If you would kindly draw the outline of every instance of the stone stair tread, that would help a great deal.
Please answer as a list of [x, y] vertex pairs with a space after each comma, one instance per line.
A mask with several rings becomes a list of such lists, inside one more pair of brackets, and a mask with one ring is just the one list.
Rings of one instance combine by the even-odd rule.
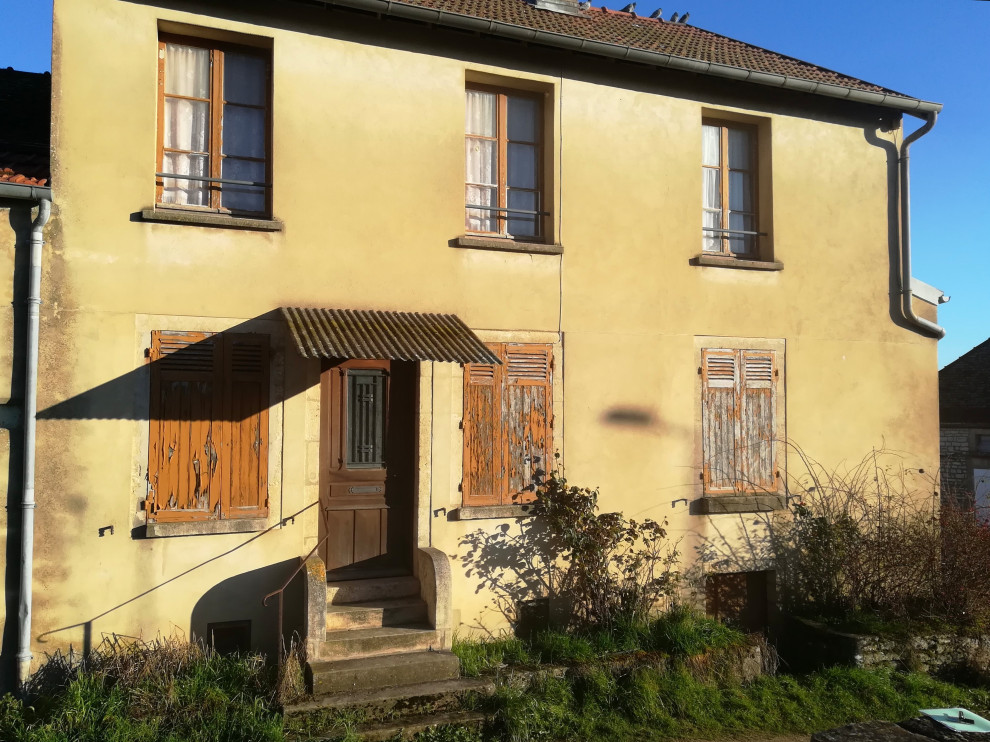
[[377, 742], [392, 739], [398, 734], [405, 738], [410, 738], [415, 734], [435, 726], [456, 724], [457, 725], [480, 724], [486, 720], [486, 715], [478, 711], [459, 711], [410, 717], [390, 722], [357, 726], [355, 733], [365, 742]]
[[326, 642], [343, 641], [360, 641], [364, 639], [376, 639], [403, 638], [416, 635], [423, 635], [436, 632], [429, 624], [415, 624], [411, 625], [364, 628], [341, 629], [326, 632]]
[[[408, 717], [403, 720], [364, 725], [355, 728], [354, 733], [365, 742], [376, 742], [393, 739], [398, 734], [405, 738], [410, 738], [417, 733], [433, 726], [455, 724], [459, 725], [480, 724], [486, 720], [486, 714], [476, 711], [461, 711]], [[332, 737], [309, 735], [305, 737], [295, 736], [286, 737], [293, 742], [328, 742], [339, 739], [339, 734]]]
[[364, 656], [314, 661], [307, 664], [311, 690], [317, 696], [365, 691], [434, 681], [455, 680], [459, 674], [459, 661], [456, 656], [449, 652], [430, 651], [424, 648], [414, 651], [396, 652]]
[[420, 596], [420, 584], [418, 578], [411, 576], [375, 578], [336, 581], [328, 580], [327, 585], [327, 595], [328, 605], [342, 605], [365, 602], [369, 600], [388, 599], [403, 597]]
[[[303, 714], [324, 709], [344, 708], [420, 699], [436, 698], [446, 695], [472, 692], [489, 693], [494, 691], [495, 683], [492, 677], [475, 677], [425, 682], [363, 690], [341, 692], [286, 706], [283, 712], [287, 715]], [[363, 662], [388, 659], [388, 656], [369, 658]], [[362, 660], [341, 660], [336, 662], [358, 662]], [[321, 662], [313, 662], [318, 666]]]
[[400, 598], [371, 600], [352, 603], [330, 604], [327, 607], [328, 613], [332, 613], [359, 612], [367, 610], [398, 608], [410, 606], [426, 605], [422, 598], [415, 596], [409, 596]]

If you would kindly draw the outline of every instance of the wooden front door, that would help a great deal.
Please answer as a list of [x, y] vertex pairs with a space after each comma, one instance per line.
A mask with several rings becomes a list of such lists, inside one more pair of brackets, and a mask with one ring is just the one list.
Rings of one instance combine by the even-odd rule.
[[321, 538], [326, 537], [322, 553], [331, 580], [404, 574], [410, 572], [412, 543], [415, 383], [415, 363], [383, 360], [349, 360], [326, 365], [321, 376]]

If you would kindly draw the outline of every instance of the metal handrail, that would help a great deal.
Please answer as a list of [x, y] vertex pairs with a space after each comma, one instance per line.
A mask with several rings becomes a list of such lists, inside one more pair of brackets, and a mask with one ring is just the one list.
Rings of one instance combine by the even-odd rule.
[[513, 214], [544, 215], [550, 215], [552, 212], [544, 211], [537, 211], [499, 207], [495, 207], [466, 203], [466, 208], [470, 210], [483, 210], [501, 212], [505, 212]]
[[193, 181], [226, 184], [269, 188], [273, 184], [263, 182], [218, 178], [178, 174], [174, 173], [155, 172], [156, 177]]
[[[281, 643], [283, 635], [284, 611], [284, 592], [303, 568], [307, 562], [327, 540], [330, 535], [329, 528], [327, 528], [328, 522], [327, 510], [323, 514], [326, 535], [321, 539], [305, 557], [300, 557], [300, 561], [298, 565], [281, 587], [267, 594], [262, 601], [262, 606], [267, 608], [268, 600], [277, 595], [278, 597], [278, 635]], [[279, 651], [279, 665], [281, 665], [284, 659]]]
[[731, 230], [715, 228], [703, 227], [703, 231], [729, 235], [741, 235], [762, 236], [766, 236], [767, 232], [762, 232], [742, 230]]

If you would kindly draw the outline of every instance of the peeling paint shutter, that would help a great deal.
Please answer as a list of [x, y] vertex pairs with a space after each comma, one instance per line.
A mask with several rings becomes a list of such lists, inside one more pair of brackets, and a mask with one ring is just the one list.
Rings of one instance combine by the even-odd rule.
[[224, 388], [225, 427], [224, 448], [229, 460], [228, 475], [223, 483], [224, 499], [222, 506], [223, 517], [239, 518], [267, 516], [268, 503], [267, 468], [268, 458], [269, 352], [267, 335], [231, 334], [224, 336], [226, 382]]
[[505, 345], [504, 359], [506, 379], [503, 420], [508, 476], [508, 488], [503, 497], [503, 504], [534, 500], [536, 487], [545, 481], [552, 449], [550, 420], [552, 412], [551, 363], [551, 346], [532, 344]]
[[[462, 487], [464, 505], [475, 506], [499, 504], [504, 486], [504, 468], [501, 427], [502, 390], [505, 367], [493, 364], [466, 364], [464, 368], [464, 400], [463, 431], [464, 443]], [[500, 357], [504, 357], [504, 345], [491, 343], [488, 347]]]
[[149, 460], [149, 514], [159, 521], [207, 519], [217, 509], [220, 499], [219, 447], [221, 435], [221, 398], [217, 377], [221, 364], [221, 345], [214, 336], [204, 333], [153, 332], [152, 337]]
[[264, 335], [153, 331], [152, 335], [149, 455], [149, 517], [160, 522], [227, 518], [262, 517], [267, 515], [267, 489], [269, 374], [268, 338]]
[[742, 488], [749, 491], [757, 490], [776, 491], [774, 451], [775, 447], [775, 386], [777, 373], [774, 353], [769, 351], [742, 350], [741, 357], [743, 370], [741, 388], [741, 418], [743, 435], [741, 451]]
[[738, 352], [731, 350], [707, 350], [702, 351], [702, 376], [703, 475], [705, 491], [710, 493], [731, 492], [735, 489], [737, 478], [737, 454], [736, 445], [740, 430], [737, 388], [739, 375]]

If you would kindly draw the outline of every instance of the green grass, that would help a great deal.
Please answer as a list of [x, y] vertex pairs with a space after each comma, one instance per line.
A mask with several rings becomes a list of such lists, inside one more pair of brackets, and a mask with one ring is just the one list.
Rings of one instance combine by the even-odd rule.
[[50, 742], [69, 740], [76, 742], [176, 742], [190, 740], [209, 742], [275, 742], [283, 740], [282, 721], [271, 700], [270, 683], [259, 657], [226, 657], [203, 651], [194, 645], [160, 641], [152, 645], [137, 644], [94, 655], [85, 668], [75, 667], [62, 656], [54, 657], [37, 677], [27, 704], [9, 695], [0, 700], [0, 739], [12, 742]]
[[496, 671], [507, 666], [536, 666], [542, 664], [556, 664], [573, 665], [590, 663], [619, 654], [637, 652], [662, 653], [676, 657], [698, 655], [709, 651], [745, 646], [746, 637], [738, 631], [686, 607], [676, 607], [651, 622], [579, 631], [548, 630], [537, 632], [528, 639], [505, 637], [476, 641], [454, 637], [453, 652], [460, 658], [463, 675], [475, 676]]
[[961, 705], [982, 710], [990, 706], [990, 697], [985, 689], [969, 689], [938, 681], [924, 675], [836, 668], [804, 677], [762, 677], [747, 685], [731, 680], [700, 680], [683, 668], [667, 672], [645, 667], [615, 673], [601, 666], [562, 679], [543, 674], [527, 684], [503, 683], [490, 702], [495, 721], [492, 738], [522, 742], [529, 740], [584, 739], [601, 738], [624, 740], [763, 733], [808, 733], [848, 723], [871, 719], [898, 721], [915, 715], [923, 707]]

